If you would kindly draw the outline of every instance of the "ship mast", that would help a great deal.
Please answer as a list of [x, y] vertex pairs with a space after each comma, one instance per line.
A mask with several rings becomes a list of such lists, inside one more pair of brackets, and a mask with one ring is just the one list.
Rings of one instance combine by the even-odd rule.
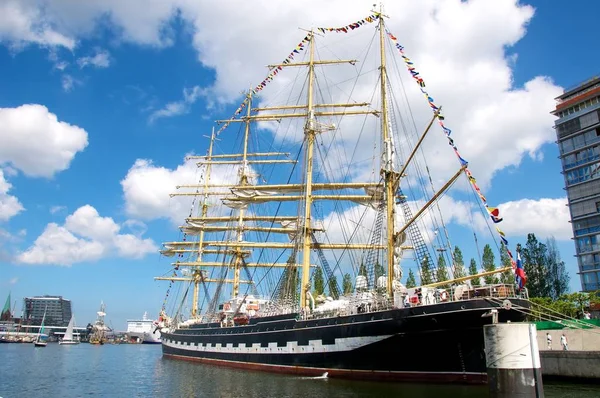
[[[199, 291], [199, 285], [203, 276], [200, 267], [196, 267], [193, 276], [194, 285], [192, 305], [192, 311], [191, 315], [193, 319], [197, 317]], [[206, 165], [204, 180], [204, 190], [205, 192], [202, 205], [201, 216], [203, 218], [207, 216], [208, 210], [208, 199], [209, 197], [207, 193], [209, 184], [211, 169], [211, 165], [210, 163]], [[216, 138], [213, 126], [209, 147], [208, 156], [212, 157], [214, 142]], [[202, 262], [203, 251], [204, 249], [201, 244], [198, 247], [198, 251], [197, 262]], [[198, 241], [203, 243], [205, 231], [201, 229]]]
[[[155, 277], [154, 280], [187, 281], [193, 282], [194, 286], [193, 291], [191, 318], [198, 318], [199, 287], [201, 282], [208, 282], [199, 266], [195, 266], [191, 277]], [[209, 186], [212, 163], [206, 163], [203, 188], [204, 194], [201, 210], [200, 219], [204, 219], [207, 217], [209, 205], [208, 204], [209, 196], [208, 188]], [[204, 241], [205, 230], [203, 229], [199, 232], [197, 254], [195, 264], [200, 265], [202, 264], [202, 257], [205, 251], [203, 243]], [[216, 139], [215, 131], [213, 126], [207, 158], [212, 158], [214, 143]]]
[[393, 151], [393, 143], [389, 126], [389, 118], [387, 106], [387, 83], [386, 60], [384, 44], [385, 43], [383, 6], [380, 6], [379, 16], [380, 50], [380, 84], [382, 113], [381, 124], [383, 144], [383, 162], [381, 173], [384, 179], [386, 211], [386, 240], [387, 284], [386, 289], [389, 296], [392, 297], [393, 293], [394, 261], [394, 247], [395, 243], [394, 236], [395, 207], [394, 194], [398, 180], [398, 174], [394, 172]]
[[[239, 164], [241, 168], [237, 185], [221, 184], [183, 185], [176, 188], [202, 188], [203, 192], [181, 192], [170, 196], [220, 196], [223, 204], [241, 211], [237, 215], [208, 217], [204, 213], [199, 217], [191, 217], [187, 219], [188, 226], [181, 226], [186, 230], [206, 232], [238, 231], [234, 241], [208, 241], [203, 238], [195, 242], [164, 242], [163, 255], [173, 255], [177, 253], [194, 252], [206, 254], [218, 254], [225, 248], [226, 254], [233, 256], [231, 263], [208, 261], [173, 262], [172, 266], [203, 267], [234, 267], [234, 279], [220, 281], [233, 284], [232, 294], [235, 298], [239, 292], [239, 284], [253, 282], [239, 280], [240, 267], [260, 267], [275, 268], [302, 267], [300, 295], [300, 307], [305, 308], [307, 304], [311, 263], [310, 259], [311, 249], [343, 250], [386, 249], [393, 254], [393, 238], [390, 250], [387, 245], [351, 243], [313, 243], [313, 232], [319, 230], [312, 225], [312, 202], [324, 200], [349, 201], [361, 203], [371, 203], [382, 199], [379, 192], [356, 195], [341, 193], [313, 194], [314, 190], [338, 191], [348, 189], [377, 189], [381, 187], [381, 182], [339, 182], [313, 183], [314, 151], [316, 135], [327, 130], [334, 130], [335, 126], [318, 123], [317, 117], [328, 117], [358, 115], [380, 115], [380, 110], [364, 109], [370, 103], [315, 103], [315, 65], [354, 64], [358, 60], [315, 60], [315, 33], [312, 29], [305, 38], [309, 45], [309, 61], [291, 62], [267, 66], [271, 68], [308, 67], [308, 80], [307, 103], [302, 105], [261, 107], [252, 109], [259, 114], [251, 114], [250, 102], [252, 93], [248, 93], [245, 103], [247, 111], [244, 117], [222, 121], [228, 123], [241, 122], [246, 124], [243, 153], [188, 157], [202, 159], [198, 164]], [[273, 156], [290, 155], [285, 153], [248, 153], [249, 122], [278, 121], [285, 118], [301, 118], [305, 119], [304, 132], [306, 138], [305, 157], [305, 178], [302, 184], [255, 184], [248, 179], [248, 164], [283, 163], [296, 163], [290, 159], [272, 159]], [[283, 250], [296, 248], [298, 243], [273, 241], [259, 242], [247, 242], [243, 240], [245, 231], [291, 234], [298, 233], [301, 240], [302, 259], [298, 264], [282, 263], [244, 263], [244, 257], [251, 253], [249, 249], [269, 248]], [[297, 220], [298, 216], [271, 216], [245, 215], [244, 206], [272, 202], [303, 201], [303, 222], [299, 222], [297, 227], [286, 226], [282, 228], [251, 226], [245, 226], [244, 222], [252, 221], [287, 222]], [[395, 176], [390, 175], [390, 197], [393, 197]], [[199, 273], [198, 282], [216, 282]], [[190, 280], [190, 278], [164, 277], [159, 279], [178, 281]], [[221, 190], [210, 189], [228, 187], [231, 194], [226, 194]], [[236, 225], [212, 225], [233, 221]], [[347, 110], [351, 107], [364, 108], [359, 110]], [[283, 110], [283, 113], [271, 113], [276, 110]], [[388, 118], [383, 125], [387, 128]], [[322, 108], [335, 108], [328, 111]], [[385, 141], [391, 143], [389, 136]], [[249, 159], [257, 157], [266, 159]]]
[[[249, 90], [247, 97], [247, 118], [245, 122], [244, 140], [239, 184], [242, 187], [249, 185], [248, 175], [247, 174], [248, 166], [247, 162], [248, 156], [248, 142], [250, 127], [250, 120], [252, 100], [252, 90]], [[236, 246], [234, 262], [234, 274], [232, 290], [232, 298], [237, 297], [239, 293], [240, 269], [243, 263], [243, 258], [244, 254], [240, 246]], [[245, 209], [243, 207], [239, 209], [237, 236], [237, 242], [239, 243], [243, 241], [243, 234]]]
[[309, 43], [308, 83], [307, 104], [307, 112], [308, 116], [304, 130], [307, 142], [306, 153], [306, 168], [304, 222], [303, 230], [302, 273], [300, 299], [300, 304], [301, 308], [307, 307], [307, 292], [310, 288], [309, 282], [310, 266], [310, 253], [312, 237], [311, 224], [312, 189], [313, 169], [313, 155], [315, 136], [315, 118], [313, 106], [314, 63], [314, 33], [311, 29]]

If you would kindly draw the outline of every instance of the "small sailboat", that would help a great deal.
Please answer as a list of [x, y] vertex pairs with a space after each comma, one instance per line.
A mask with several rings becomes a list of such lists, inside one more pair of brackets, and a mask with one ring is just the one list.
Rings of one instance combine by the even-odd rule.
[[74, 345], [79, 344], [79, 341], [74, 339], [73, 333], [74, 327], [74, 317], [71, 317], [70, 321], [67, 327], [65, 334], [63, 338], [59, 343], [61, 345]]
[[46, 311], [45, 309], [44, 313], [40, 328], [38, 334], [33, 342], [35, 347], [44, 347], [47, 345], [47, 341], [42, 338], [45, 329], [44, 325], [45, 321]]

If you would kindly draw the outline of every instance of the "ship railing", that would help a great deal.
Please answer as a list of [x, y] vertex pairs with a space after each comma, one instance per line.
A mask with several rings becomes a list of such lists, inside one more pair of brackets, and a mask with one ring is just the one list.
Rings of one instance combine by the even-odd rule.
[[420, 288], [410, 289], [408, 294], [404, 303], [407, 307], [430, 305], [446, 302], [464, 301], [467, 300], [493, 298], [497, 299], [516, 298], [528, 299], [528, 294], [527, 289], [517, 289], [516, 285], [512, 284], [492, 284], [481, 286], [470, 286], [462, 285], [445, 288], [440, 287], [436, 288]]
[[445, 288], [417, 288], [409, 289], [408, 294], [402, 297], [401, 301], [395, 303], [383, 294], [375, 294], [368, 300], [360, 296], [347, 296], [347, 305], [324, 311], [314, 311], [310, 313], [300, 312], [299, 319], [307, 320], [352, 315], [390, 310], [395, 308], [425, 306], [449, 302], [492, 299], [501, 300], [509, 298], [515, 298], [528, 299], [527, 289], [517, 289], [515, 285], [509, 284], [492, 284], [474, 287], [462, 285]]

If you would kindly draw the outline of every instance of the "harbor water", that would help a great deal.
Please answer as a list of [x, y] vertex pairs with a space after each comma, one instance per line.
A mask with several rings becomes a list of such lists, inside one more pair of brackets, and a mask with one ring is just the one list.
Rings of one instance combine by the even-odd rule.
[[[63, 398], [80, 397], [242, 397], [259, 398], [274, 397], [281, 398], [334, 397], [447, 397], [488, 397], [488, 386], [430, 385], [395, 383], [379, 383], [326, 379], [305, 378], [222, 368], [196, 363], [163, 358], [160, 345], [110, 345], [98, 346], [87, 344], [66, 347], [51, 343], [46, 348], [34, 348], [32, 344], [0, 344], [0, 398], [25, 397], [59, 397]], [[545, 397], [589, 398], [600, 396], [600, 385], [562, 384], [545, 382]]]

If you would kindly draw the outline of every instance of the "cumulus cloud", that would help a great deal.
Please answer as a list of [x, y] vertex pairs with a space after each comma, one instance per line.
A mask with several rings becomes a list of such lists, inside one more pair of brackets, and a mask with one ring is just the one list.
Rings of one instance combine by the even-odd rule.
[[[181, 185], [203, 184], [203, 174], [196, 164], [197, 160], [190, 159], [173, 169], [154, 165], [151, 160], [138, 159], [130, 169], [125, 177], [121, 182], [125, 204], [125, 211], [129, 216], [140, 219], [149, 220], [161, 218], [170, 219], [173, 223], [181, 224], [184, 218], [189, 216], [193, 198], [189, 196], [169, 196], [177, 191], [177, 187]], [[211, 169], [210, 184], [234, 184], [238, 177], [235, 169], [231, 166], [216, 166]]]
[[524, 236], [529, 233], [534, 233], [542, 238], [554, 236], [557, 240], [570, 240], [573, 236], [570, 220], [570, 216], [566, 198], [559, 198], [555, 199], [547, 198], [543, 198], [538, 200], [524, 199], [503, 203], [498, 206], [504, 219], [501, 227], [506, 234], [513, 235]]
[[85, 205], [76, 210], [73, 214], [69, 215], [62, 226], [55, 223], [48, 224], [43, 232], [28, 249], [15, 256], [18, 262], [26, 264], [40, 264], [70, 266], [76, 263], [97, 261], [101, 258], [115, 256], [126, 258], [138, 259], [157, 250], [155, 243], [149, 238], [145, 239], [131, 234], [120, 233], [121, 226], [109, 217], [101, 217], [95, 208], [89, 205]]
[[45, 106], [34, 104], [29, 104], [13, 108], [0, 108], [0, 165], [10, 165], [15, 168], [30, 176], [52, 177], [56, 173], [67, 169], [74, 156], [88, 145], [88, 134], [84, 129], [58, 120], [57, 116], [49, 111]]
[[[546, 77], [534, 77], [521, 87], [513, 87], [512, 69], [518, 61], [517, 54], [510, 54], [510, 48], [525, 35], [527, 25], [534, 16], [534, 9], [517, 1], [453, 0], [418, 2], [405, 0], [387, 3], [385, 12], [393, 17], [386, 21], [388, 27], [399, 39], [427, 82], [430, 93], [444, 107], [447, 123], [463, 156], [469, 160], [481, 186], [485, 188], [496, 172], [510, 166], [518, 166], [525, 155], [539, 160], [541, 146], [554, 140], [553, 117], [547, 111], [553, 107], [553, 99], [561, 90]], [[209, 3], [186, 0], [153, 1], [133, 0], [127, 2], [91, 0], [84, 2], [61, 0], [41, 4], [32, 0], [7, 2], [26, 22], [19, 31], [23, 41], [31, 40], [34, 26], [50, 27], [58, 34], [82, 39], [95, 31], [100, 20], [121, 40], [143, 45], [165, 46], [173, 43], [170, 25], [174, 17], [184, 21], [192, 33], [192, 42], [203, 65], [216, 71], [214, 84], [201, 90], [216, 101], [226, 102], [238, 98], [240, 89], [260, 82], [266, 75], [265, 64], [281, 61], [303, 36], [295, 27], [340, 26], [367, 16], [373, 2], [336, 0], [325, 3], [314, 0], [273, 5], [271, 1]], [[324, 59], [360, 56], [374, 33], [374, 25], [367, 25], [346, 35], [333, 33], [317, 38], [319, 53]], [[453, 155], [437, 131], [437, 137], [427, 140], [425, 147], [430, 155], [430, 167], [436, 181], [446, 178]], [[187, 113], [197, 97], [193, 93], [200, 89], [195, 87], [181, 100], [168, 103], [150, 116], [150, 121]], [[414, 83], [406, 81], [410, 87], [406, 95], [417, 104], [403, 122], [411, 125], [413, 116], [419, 126], [423, 126], [431, 113]], [[295, 71], [285, 70], [261, 94], [261, 103], [270, 104], [279, 90], [295, 79]], [[353, 81], [343, 83], [347, 73], [330, 72], [327, 84], [340, 90], [334, 100], [341, 100], [352, 87]], [[376, 79], [354, 87], [355, 100], [368, 100]], [[389, 58], [389, 74], [397, 65], [404, 69], [400, 59], [392, 52]], [[377, 57], [373, 56], [363, 62], [367, 71]], [[396, 82], [393, 90], [401, 96], [402, 88]], [[339, 50], [331, 44], [341, 44], [344, 49]]]
[[12, 185], [5, 179], [3, 170], [0, 168], [0, 222], [6, 221], [19, 213], [24, 210], [23, 206], [20, 202], [17, 197], [7, 194], [12, 187]]
[[43, 46], [59, 46], [67, 48], [71, 50], [75, 47], [76, 43], [75, 39], [66, 34], [58, 32], [48, 16], [44, 13], [40, 4], [36, 4], [27, 0], [5, 0], [0, 3], [0, 41], [8, 42], [13, 48], [18, 48], [30, 43], [37, 44]]
[[171, 199], [169, 195], [174, 192], [177, 185], [194, 184], [200, 179], [194, 161], [187, 161], [173, 170], [155, 165], [150, 160], [138, 159], [121, 182], [125, 203], [125, 212], [132, 217], [147, 220], [158, 218], [169, 218], [176, 222], [180, 222], [185, 215], [185, 211], [189, 211], [191, 201], [184, 199]]
[[81, 57], [77, 59], [77, 63], [81, 69], [90, 66], [100, 68], [106, 68], [110, 66], [111, 60], [109, 52], [105, 50], [97, 48], [96, 51], [96, 55], [92, 56]]
[[125, 2], [114, 0], [93, 0], [87, 1], [55, 0], [47, 2], [36, 0], [4, 0], [0, 5], [0, 39], [8, 42], [12, 45], [37, 44], [43, 46], [61, 46], [72, 50], [80, 38], [87, 38], [94, 34], [101, 24], [106, 27], [115, 27], [119, 39], [129, 42], [162, 47], [173, 44], [173, 32], [168, 23], [171, 18], [176, 15], [176, 7], [181, 1], [162, 1], [132, 0]]
[[[405, 47], [427, 84], [427, 88], [438, 104], [443, 105], [447, 123], [463, 156], [468, 159], [480, 186], [486, 189], [496, 172], [511, 166], [518, 167], [525, 155], [539, 160], [542, 146], [555, 140], [552, 116], [547, 112], [554, 107], [553, 98], [562, 91], [548, 77], [534, 76], [521, 87], [514, 87], [513, 69], [518, 63], [517, 54], [510, 53], [511, 47], [525, 35], [527, 26], [534, 16], [534, 9], [515, 0], [496, 1], [476, 0], [467, 1], [451, 0], [420, 2], [405, 0], [386, 4], [386, 13], [393, 17], [386, 21], [388, 27]], [[37, 1], [8, 2], [24, 22], [19, 30], [0, 18], [0, 32], [12, 31], [8, 40], [15, 41], [17, 33], [24, 42], [40, 42], [31, 28], [42, 21], [56, 34], [75, 39], [93, 33], [100, 16], [105, 16], [119, 39], [143, 45], [164, 46], [173, 43], [169, 23], [175, 15], [189, 26], [200, 63], [215, 70], [216, 79], [212, 87], [185, 89], [183, 99], [169, 103], [152, 115], [149, 120], [184, 114], [201, 93], [210, 94], [218, 101], [226, 102], [238, 99], [240, 89], [259, 82], [266, 76], [265, 64], [281, 61], [304, 35], [294, 27], [340, 26], [361, 18], [369, 13], [372, 2], [335, 0], [324, 3], [311, 0], [275, 5], [268, 0], [212, 3], [183, 0], [169, 0], [149, 3], [143, 0], [76, 2], [57, 0], [40, 7]], [[122, 183], [128, 213], [149, 219], [162, 214], [170, 218], [187, 206], [167, 196], [177, 184], [195, 182], [195, 170], [185, 165], [170, 169], [154, 166], [150, 160], [137, 160]], [[324, 58], [353, 58], [362, 54], [375, 31], [372, 24], [348, 34], [330, 34], [317, 38], [319, 53]], [[456, 160], [440, 131], [432, 131], [424, 144], [436, 186], [454, 171]], [[432, 114], [410, 77], [405, 76], [408, 99], [416, 105], [402, 115], [402, 128], [411, 124], [414, 116], [419, 131]], [[278, 91], [293, 81], [296, 72], [283, 70], [261, 95], [261, 103], [272, 104]], [[334, 100], [346, 100], [350, 83], [344, 83], [347, 74], [326, 74], [329, 86], [340, 89]], [[368, 100], [377, 81], [372, 79], [355, 86], [353, 100]], [[402, 61], [392, 52], [389, 57], [388, 73], [395, 73], [396, 64], [406, 76]], [[272, 130], [277, 140], [286, 140], [284, 129]], [[351, 142], [359, 133], [351, 130], [343, 139]], [[399, 98], [404, 94], [397, 80], [393, 90]], [[347, 144], [343, 143], [334, 150], [347, 151]], [[365, 60], [366, 70], [370, 70], [371, 60]], [[345, 49], [339, 50], [333, 44], [342, 44]], [[154, 185], [152, 176], [160, 182]]]
[[[553, 237], [559, 240], [570, 240], [572, 235], [566, 198], [551, 199], [545, 198], [537, 200], [525, 199], [503, 203], [498, 206], [505, 220], [500, 224], [493, 224], [476, 204], [454, 199], [450, 196], [444, 196], [417, 220], [417, 226], [425, 243], [433, 246], [446, 244], [439, 214], [443, 214], [443, 221], [446, 226], [457, 225], [467, 229], [469, 233], [476, 232], [483, 240], [493, 239], [499, 243], [499, 239], [493, 227], [499, 226], [510, 241], [523, 238], [530, 232], [543, 239]], [[332, 212], [324, 217], [323, 222], [329, 242], [342, 242], [350, 240], [356, 243], [370, 241], [375, 224], [376, 212], [372, 209], [362, 206], [355, 205], [340, 211]], [[425, 201], [413, 201], [407, 202], [413, 214], [424, 205]], [[401, 208], [398, 208], [397, 221], [398, 226], [404, 225], [405, 221]], [[409, 238], [406, 244], [411, 244]]]

